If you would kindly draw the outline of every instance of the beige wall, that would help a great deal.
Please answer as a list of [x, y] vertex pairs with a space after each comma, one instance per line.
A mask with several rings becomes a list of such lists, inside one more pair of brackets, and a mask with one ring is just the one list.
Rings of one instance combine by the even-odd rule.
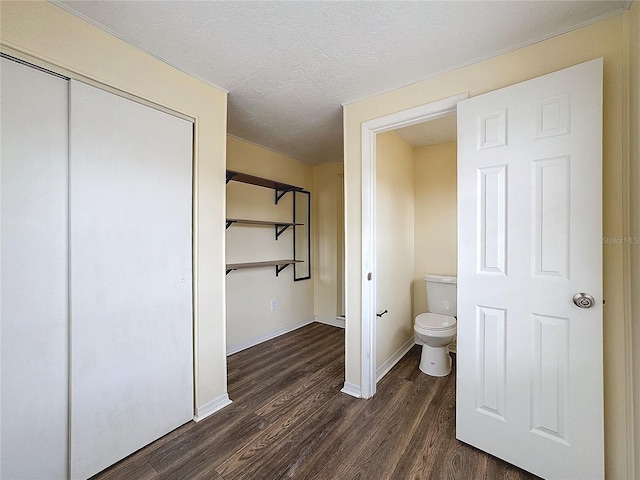
[[629, 112], [630, 130], [628, 138], [630, 167], [629, 172], [630, 200], [629, 215], [631, 219], [629, 230], [630, 241], [626, 247], [628, 248], [631, 280], [629, 290], [632, 303], [630, 312], [633, 322], [634, 381], [635, 447], [635, 473], [636, 479], [640, 473], [640, 292], [640, 166], [640, 3], [636, 0], [627, 14], [628, 27], [626, 33], [629, 39]]
[[413, 317], [427, 311], [424, 277], [426, 274], [457, 275], [457, 143], [453, 142], [414, 148], [415, 228], [415, 257], [413, 287], [414, 292]]
[[224, 201], [226, 126], [226, 94], [186, 75], [58, 8], [47, 2], [4, 2], [0, 6], [2, 51], [42, 64], [73, 77], [79, 76], [142, 98], [186, 115], [195, 119], [194, 258], [195, 368], [196, 406], [201, 407], [226, 397], [226, 363], [224, 337]]
[[340, 187], [343, 182], [343, 162], [336, 162], [313, 167], [314, 177], [314, 187], [312, 195], [313, 209], [312, 213], [313, 231], [313, 255], [314, 301], [314, 312], [320, 321], [333, 321], [339, 313], [339, 306], [341, 302], [339, 276], [341, 272], [341, 266], [339, 262], [341, 245], [341, 236], [339, 230], [341, 226], [341, 212], [343, 205], [340, 201]]
[[[312, 320], [314, 313], [314, 279], [293, 282], [293, 266], [289, 266], [276, 277], [274, 267], [270, 267], [233, 271], [226, 276], [227, 332], [227, 347], [232, 351], [255, 344], [262, 340], [291, 329], [305, 321]], [[299, 186], [313, 193], [313, 167], [275, 152], [230, 136], [227, 140], [227, 168]], [[258, 261], [291, 258], [293, 254], [292, 229], [287, 229], [276, 242], [274, 226], [246, 226], [233, 224], [226, 232], [226, 258], [229, 263]], [[291, 222], [293, 214], [293, 193], [288, 193], [275, 205], [274, 190], [231, 181], [227, 186], [227, 217]], [[271, 299], [276, 299], [278, 309], [271, 311]]]
[[[361, 122], [373, 119], [466, 92], [471, 97], [599, 57], [604, 57], [604, 130], [603, 134], [604, 172], [604, 235], [608, 237], [623, 237], [623, 128], [623, 74], [627, 60], [624, 56], [625, 42], [623, 35], [625, 19], [622, 15], [614, 17], [560, 36], [390, 92], [344, 106], [345, 160], [347, 282], [346, 383], [361, 385], [360, 344], [361, 340]], [[628, 391], [631, 387], [627, 381], [628, 358], [625, 343], [626, 322], [623, 289], [623, 247], [619, 244], [604, 245], [604, 291], [607, 302], [604, 322], [606, 326], [604, 339], [606, 468], [608, 478], [627, 478], [628, 454], [627, 427], [631, 422], [627, 405]]]
[[378, 370], [399, 354], [407, 342], [413, 340], [412, 288], [414, 260], [414, 187], [413, 180], [414, 168], [413, 149], [395, 132], [391, 131], [377, 136], [376, 143], [376, 284], [376, 303], [378, 311], [389, 310], [381, 317], [377, 317], [376, 337], [376, 366]]

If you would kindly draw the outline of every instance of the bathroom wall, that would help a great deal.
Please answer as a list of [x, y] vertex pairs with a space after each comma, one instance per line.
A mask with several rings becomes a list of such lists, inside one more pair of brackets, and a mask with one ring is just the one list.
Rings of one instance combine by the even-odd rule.
[[[424, 274], [457, 275], [457, 145], [455, 141], [433, 145], [413, 148], [407, 144], [393, 131], [377, 135], [376, 169], [377, 183], [377, 291], [377, 311], [388, 309], [389, 313], [378, 319], [377, 328], [378, 349], [377, 368], [389, 361], [413, 336], [413, 322], [416, 315], [427, 311]], [[406, 272], [400, 272], [400, 266], [412, 258], [414, 263], [407, 268], [413, 272], [411, 280]], [[413, 228], [413, 239], [408, 238]]]
[[[295, 328], [314, 319], [314, 276], [308, 280], [293, 282], [293, 266], [290, 265], [276, 277], [274, 267], [269, 267], [232, 271], [226, 277], [226, 303], [227, 353], [229, 354]], [[229, 135], [227, 141], [227, 168], [303, 187], [314, 197], [313, 167], [283, 155]], [[226, 232], [226, 260], [230, 263], [292, 258], [292, 231], [290, 227], [276, 242], [274, 226], [254, 226], [232, 225]], [[292, 194], [288, 193], [275, 205], [274, 190], [231, 181], [226, 186], [227, 216], [237, 218], [292, 221]], [[277, 309], [271, 310], [271, 300], [276, 300]]]
[[[625, 120], [625, 73], [629, 66], [630, 37], [637, 34], [637, 22], [632, 25], [624, 15], [617, 15], [574, 31], [415, 83], [411, 85], [344, 106], [345, 162], [345, 207], [348, 220], [346, 227], [347, 282], [346, 383], [361, 386], [361, 258], [362, 238], [360, 218], [362, 214], [361, 189], [361, 130], [363, 122], [467, 92], [471, 97], [599, 57], [604, 57], [603, 152], [603, 235], [610, 238], [624, 238], [629, 200], [625, 198], [624, 141], [626, 134], [637, 140], [637, 131], [631, 131]], [[612, 243], [603, 246], [604, 259], [603, 272], [604, 292], [607, 303], [604, 316], [605, 332], [604, 341], [605, 441], [605, 461], [607, 478], [629, 478], [628, 469], [633, 462], [631, 437], [632, 411], [630, 374], [631, 364], [629, 349], [625, 348], [630, 319], [626, 312], [631, 301], [630, 291], [625, 294], [624, 245]], [[624, 33], [635, 25], [635, 30], [625, 38]], [[639, 7], [634, 1], [632, 11]]]
[[453, 141], [439, 144], [414, 148], [415, 228], [415, 255], [413, 289], [413, 317], [427, 311], [424, 274], [456, 275], [457, 269], [457, 143]]
[[414, 169], [413, 148], [403, 141], [396, 132], [391, 131], [377, 135], [376, 141], [376, 218], [377, 264], [375, 269], [377, 293], [376, 304], [378, 311], [389, 310], [386, 314], [377, 318], [377, 350], [376, 357], [379, 376], [393, 360], [397, 358], [413, 344], [412, 285], [414, 265]]
[[339, 230], [341, 226], [341, 212], [343, 208], [340, 196], [340, 188], [343, 181], [343, 162], [334, 162], [313, 167], [314, 185], [312, 196], [313, 209], [312, 214], [313, 232], [313, 256], [312, 273], [314, 280], [314, 312], [318, 320], [329, 323], [335, 323], [336, 316], [340, 314], [339, 310], [341, 285], [339, 280], [341, 273], [341, 266], [339, 261], [342, 247], [341, 243], [342, 239]]

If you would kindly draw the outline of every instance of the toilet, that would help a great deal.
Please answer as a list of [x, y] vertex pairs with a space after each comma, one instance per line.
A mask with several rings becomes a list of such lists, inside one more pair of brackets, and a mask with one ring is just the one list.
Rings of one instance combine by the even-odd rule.
[[438, 377], [448, 375], [451, 370], [451, 358], [448, 351], [448, 346], [456, 339], [457, 291], [457, 277], [426, 274], [425, 278], [427, 297], [427, 313], [422, 313], [416, 317], [414, 326], [415, 338], [417, 344], [423, 345], [419, 369], [425, 374]]

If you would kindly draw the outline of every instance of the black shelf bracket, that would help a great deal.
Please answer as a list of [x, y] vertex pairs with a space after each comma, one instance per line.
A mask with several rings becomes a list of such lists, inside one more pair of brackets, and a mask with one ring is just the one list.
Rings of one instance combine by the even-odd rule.
[[286, 193], [290, 191], [289, 189], [282, 189], [276, 188], [275, 191], [275, 204], [277, 205], [280, 199], [282, 199]]
[[226, 184], [227, 184], [238, 174], [235, 172], [231, 172], [227, 171], [226, 174]]
[[227, 219], [226, 224], [226, 229], [228, 229], [234, 222], [232, 221], [228, 221]]
[[226, 275], [227, 275], [232, 271], [236, 269], [226, 269]]
[[280, 272], [281, 272], [289, 265], [291, 264], [287, 263], [282, 265], [277, 265], [275, 266], [276, 270], [276, 277], [278, 276]]
[[276, 224], [275, 227], [275, 239], [278, 240], [279, 236], [283, 234], [289, 227], [291, 225], [280, 225]]

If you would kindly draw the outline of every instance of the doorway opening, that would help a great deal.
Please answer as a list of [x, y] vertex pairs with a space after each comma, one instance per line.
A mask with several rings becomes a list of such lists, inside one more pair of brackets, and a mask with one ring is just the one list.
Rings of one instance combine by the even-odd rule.
[[469, 97], [466, 93], [362, 123], [362, 267], [361, 284], [362, 290], [361, 310], [362, 314], [361, 375], [361, 397], [370, 399], [375, 393], [378, 376], [377, 357], [377, 336], [376, 323], [377, 303], [376, 299], [377, 289], [376, 228], [377, 220], [376, 197], [376, 136], [382, 133], [435, 120], [455, 114], [458, 102]]

